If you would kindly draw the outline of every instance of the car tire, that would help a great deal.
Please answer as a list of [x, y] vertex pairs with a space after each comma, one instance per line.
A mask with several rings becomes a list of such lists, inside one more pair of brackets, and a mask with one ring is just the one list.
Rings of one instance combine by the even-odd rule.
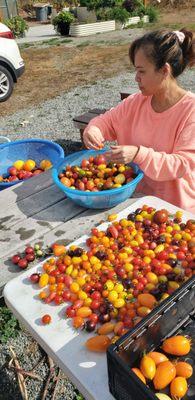
[[13, 90], [14, 84], [13, 78], [11, 74], [7, 68], [1, 65], [0, 66], [0, 102], [3, 102], [7, 100], [11, 95]]

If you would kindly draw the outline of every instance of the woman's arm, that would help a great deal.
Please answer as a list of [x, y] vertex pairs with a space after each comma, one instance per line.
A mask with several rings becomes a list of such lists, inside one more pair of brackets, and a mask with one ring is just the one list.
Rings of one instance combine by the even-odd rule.
[[124, 120], [131, 119], [130, 114], [131, 116], [131, 106], [137, 94], [133, 94], [124, 100], [119, 104], [115, 107], [100, 115], [92, 119], [87, 126], [84, 131], [83, 135], [83, 139], [86, 147], [91, 148], [100, 148], [104, 140], [113, 141], [117, 140], [117, 135], [120, 135], [121, 126], [123, 126]]
[[168, 154], [164, 152], [159, 152], [155, 151], [151, 148], [140, 146], [139, 150], [137, 154], [134, 159], [134, 162], [137, 163], [147, 176], [153, 180], [160, 181], [166, 181], [171, 180], [178, 179], [182, 177], [187, 174], [191, 175], [195, 170], [195, 122], [184, 128], [176, 142], [172, 154]]

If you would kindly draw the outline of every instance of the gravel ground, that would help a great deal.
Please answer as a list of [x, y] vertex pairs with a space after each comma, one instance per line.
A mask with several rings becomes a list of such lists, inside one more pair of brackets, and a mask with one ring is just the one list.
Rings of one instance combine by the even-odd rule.
[[[54, 140], [63, 145], [67, 153], [78, 149], [80, 145], [80, 137], [79, 132], [74, 126], [72, 120], [74, 116], [81, 114], [91, 108], [109, 108], [117, 104], [120, 100], [120, 90], [125, 87], [130, 87], [136, 91], [136, 85], [134, 81], [134, 74], [128, 73], [104, 80], [101, 80], [90, 86], [81, 86], [52, 100], [43, 103], [36, 107], [32, 107], [28, 109], [24, 109], [12, 115], [0, 119], [0, 134], [5, 135], [12, 140], [34, 137], [40, 137]], [[0, 345], [0, 400], [22, 400], [19, 390], [15, 373], [8, 370], [4, 364], [10, 360], [10, 353], [9, 346], [12, 345], [20, 361], [23, 368], [29, 370], [42, 358], [44, 354], [42, 350], [27, 332], [22, 331], [16, 339], [12, 339], [7, 345]], [[43, 378], [43, 382], [28, 378], [26, 380], [28, 390], [29, 400], [41, 400], [44, 384], [49, 372], [46, 355], [44, 359], [35, 371], [38, 374]], [[73, 386], [62, 373], [55, 399], [56, 400], [79, 400], [81, 399]], [[187, 89], [195, 92], [194, 70], [184, 73], [181, 79], [181, 84]], [[48, 393], [46, 400], [51, 400], [51, 394]]]
[[[126, 73], [104, 80], [100, 80], [90, 86], [80, 86], [54, 99], [46, 101], [38, 106], [25, 109], [13, 114], [0, 119], [0, 134], [5, 135], [12, 140], [34, 137], [40, 137], [49, 139], [64, 143], [65, 147], [74, 141], [78, 142], [80, 138], [79, 130], [75, 128], [72, 119], [77, 115], [79, 115], [91, 108], [109, 108], [116, 105], [120, 100], [120, 93], [121, 89], [129, 87], [136, 92], [137, 88], [133, 73]], [[182, 86], [195, 93], [194, 69], [184, 73], [180, 79]]]

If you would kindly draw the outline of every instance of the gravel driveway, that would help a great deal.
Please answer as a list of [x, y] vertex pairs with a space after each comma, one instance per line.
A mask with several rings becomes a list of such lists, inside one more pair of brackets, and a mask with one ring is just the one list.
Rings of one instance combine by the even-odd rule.
[[[129, 87], [132, 91], [136, 91], [137, 87], [135, 82], [133, 73], [128, 73], [104, 80], [98, 80], [95, 84], [88, 86], [80, 86], [56, 98], [43, 103], [38, 106], [29, 108], [5, 117], [0, 119], [0, 134], [5, 135], [12, 140], [34, 137], [40, 137], [66, 143], [70, 143], [70, 141], [80, 141], [80, 136], [79, 131], [74, 126], [72, 119], [77, 115], [81, 114], [91, 108], [109, 108], [116, 105], [120, 100], [120, 93], [121, 89]], [[184, 72], [180, 80], [183, 87], [195, 93], [194, 69]]]

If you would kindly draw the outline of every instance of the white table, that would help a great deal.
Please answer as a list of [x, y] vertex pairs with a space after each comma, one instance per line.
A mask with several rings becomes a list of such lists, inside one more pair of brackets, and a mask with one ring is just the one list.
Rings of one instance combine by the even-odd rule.
[[[91, 336], [84, 332], [79, 332], [74, 330], [70, 319], [64, 319], [65, 305], [56, 306], [49, 304], [47, 305], [38, 300], [39, 289], [30, 283], [28, 278], [32, 272], [39, 271], [41, 266], [37, 265], [30, 270], [24, 272], [11, 281], [5, 286], [4, 293], [5, 300], [8, 306], [37, 341], [60, 367], [88, 400], [110, 400], [114, 398], [109, 392], [108, 388], [107, 367], [106, 358], [105, 354], [92, 353], [86, 350], [84, 343]], [[127, 215], [130, 211], [139, 207], [145, 203], [156, 208], [166, 208], [172, 213], [176, 212], [177, 208], [156, 198], [147, 196], [137, 200], [134, 205], [135, 199], [131, 199], [109, 211], [85, 210], [75, 206], [68, 200], [63, 199], [59, 200], [61, 205], [60, 212], [58, 219], [58, 225], [64, 215], [72, 215], [73, 219], [61, 224], [61, 239], [64, 237], [70, 241], [77, 232], [77, 237], [90, 232], [90, 228], [96, 223], [110, 213], [121, 211], [120, 217]], [[43, 326], [41, 322], [41, 317], [48, 312], [52, 317], [52, 324]], [[55, 223], [53, 229], [48, 229], [48, 232], [43, 236], [43, 240], [50, 238], [53, 242], [54, 234], [60, 227], [56, 228]], [[47, 212], [47, 223], [51, 224], [50, 217], [53, 222], [53, 217], [55, 214], [51, 213], [49, 218]], [[194, 218], [192, 214], [185, 212], [184, 219]], [[85, 237], [77, 240], [78, 244], [83, 245]], [[34, 214], [35, 221], [30, 217], [31, 222], [35, 223], [37, 217]], [[107, 223], [102, 226], [102, 230], [106, 227]], [[60, 194], [56, 188], [59, 198]]]

